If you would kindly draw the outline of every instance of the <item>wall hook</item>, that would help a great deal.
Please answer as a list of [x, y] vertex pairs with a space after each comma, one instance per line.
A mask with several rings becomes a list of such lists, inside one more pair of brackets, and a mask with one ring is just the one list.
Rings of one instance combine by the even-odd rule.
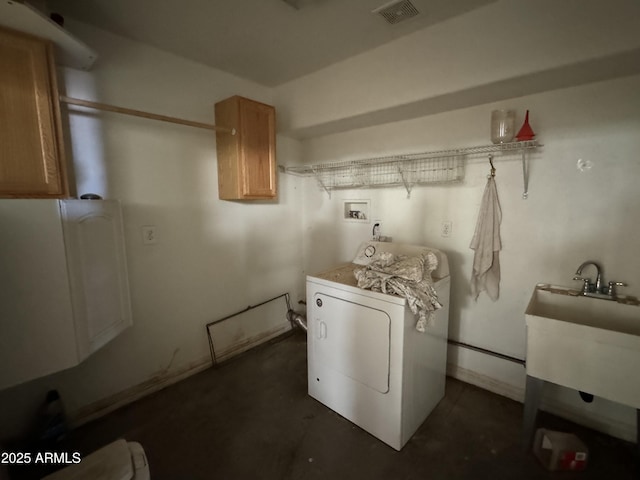
[[488, 155], [489, 162], [491, 166], [490, 176], [495, 178], [495, 174], [496, 170], [493, 163], [493, 155], [491, 154]]

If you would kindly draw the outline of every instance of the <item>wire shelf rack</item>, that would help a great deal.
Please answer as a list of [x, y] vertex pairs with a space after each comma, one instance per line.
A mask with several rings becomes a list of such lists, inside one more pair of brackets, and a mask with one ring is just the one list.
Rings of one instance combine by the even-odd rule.
[[285, 167], [280, 168], [286, 173], [299, 176], [314, 176], [321, 188], [331, 196], [331, 191], [337, 189], [367, 187], [404, 186], [409, 199], [413, 186], [421, 184], [437, 184], [459, 182], [464, 180], [466, 159], [471, 156], [499, 153], [505, 154], [522, 153], [523, 163], [523, 173], [525, 177], [525, 192], [522, 197], [526, 198], [528, 178], [528, 171], [525, 160], [525, 151], [543, 146], [535, 140], [514, 142], [436, 151], [378, 157], [349, 161]]

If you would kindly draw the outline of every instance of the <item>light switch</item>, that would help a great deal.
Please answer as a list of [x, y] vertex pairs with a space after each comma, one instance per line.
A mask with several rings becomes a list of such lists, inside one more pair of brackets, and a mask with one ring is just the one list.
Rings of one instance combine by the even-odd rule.
[[142, 237], [144, 245], [152, 245], [157, 244], [158, 239], [157, 234], [156, 226], [152, 225], [148, 225], [146, 226], [142, 226]]

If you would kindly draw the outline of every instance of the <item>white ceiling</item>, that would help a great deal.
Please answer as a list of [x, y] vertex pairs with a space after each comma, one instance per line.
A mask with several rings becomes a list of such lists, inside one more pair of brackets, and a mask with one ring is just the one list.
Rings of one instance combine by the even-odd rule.
[[183, 0], [179, 2], [166, 0], [48, 0], [47, 5], [49, 10], [202, 63], [267, 86], [276, 86], [381, 45], [402, 36], [485, 5], [497, 0], [411, 0], [421, 14], [394, 25], [389, 24], [379, 15], [371, 12], [389, 0], [265, 0]]

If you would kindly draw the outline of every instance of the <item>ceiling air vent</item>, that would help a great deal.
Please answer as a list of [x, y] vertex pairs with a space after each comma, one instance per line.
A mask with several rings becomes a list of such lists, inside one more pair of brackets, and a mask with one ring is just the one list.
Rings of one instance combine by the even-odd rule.
[[419, 12], [410, 0], [395, 0], [385, 4], [373, 10], [372, 13], [380, 14], [388, 23], [393, 25], [418, 15]]

